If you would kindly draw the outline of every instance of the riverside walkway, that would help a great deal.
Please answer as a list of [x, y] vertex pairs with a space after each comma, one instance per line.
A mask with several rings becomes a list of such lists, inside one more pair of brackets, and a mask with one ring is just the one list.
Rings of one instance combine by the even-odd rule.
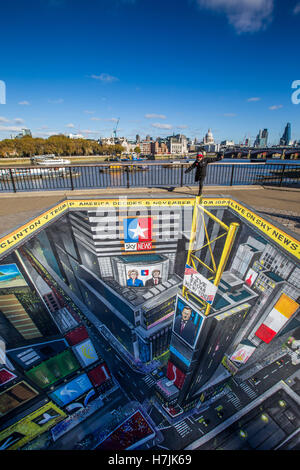
[[[37, 192], [7, 193], [1, 195], [0, 214], [1, 226], [0, 231], [0, 235], [5, 235], [29, 220], [38, 215], [46, 209], [53, 206], [63, 199], [70, 198], [78, 198], [82, 197], [89, 198], [106, 197], [111, 198], [115, 198], [119, 196], [136, 197], [164, 197], [168, 198], [192, 195], [196, 196], [198, 188], [194, 187], [185, 186], [176, 188], [172, 191], [160, 188], [132, 188], [128, 189], [124, 188], [100, 189], [92, 189], [68, 191], [43, 191]], [[265, 188], [261, 186], [237, 186], [233, 187], [223, 186], [206, 186], [203, 192], [203, 196], [230, 196], [235, 199], [252, 207], [262, 214], [266, 215], [270, 218], [294, 232], [300, 234], [300, 189], [294, 188], [276, 188], [271, 187]]]

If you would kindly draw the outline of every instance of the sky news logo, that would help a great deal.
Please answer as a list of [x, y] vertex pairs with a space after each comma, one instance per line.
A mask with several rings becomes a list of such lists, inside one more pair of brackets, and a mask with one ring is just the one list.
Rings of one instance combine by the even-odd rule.
[[297, 105], [300, 104], [300, 80], [294, 80], [292, 84], [292, 89], [296, 89], [295, 90], [292, 94], [291, 101], [292, 99], [292, 103]]
[[6, 104], [6, 85], [4, 81], [0, 80], [0, 104]]

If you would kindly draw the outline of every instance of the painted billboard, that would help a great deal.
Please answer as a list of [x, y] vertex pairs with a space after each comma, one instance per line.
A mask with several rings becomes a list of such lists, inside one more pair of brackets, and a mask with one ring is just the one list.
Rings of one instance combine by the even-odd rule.
[[277, 302], [274, 306], [271, 311], [255, 333], [256, 336], [263, 341], [268, 344], [284, 326], [289, 320], [299, 307], [299, 304], [285, 294], [282, 294]]
[[68, 349], [60, 354], [42, 363], [30, 370], [25, 373], [36, 385], [43, 389], [47, 388], [63, 378], [73, 373], [81, 367], [74, 355], [72, 351]]
[[26, 382], [23, 381], [18, 383], [7, 389], [0, 394], [0, 417], [4, 416], [17, 408], [22, 405], [38, 396], [38, 392]]
[[181, 389], [183, 385], [186, 375], [177, 367], [170, 361], [168, 363], [167, 373], [167, 377], [170, 381], [171, 383], [167, 385], [175, 384], [174, 385], [179, 389]]
[[196, 311], [194, 306], [186, 300], [178, 296], [177, 301], [174, 318], [173, 331], [186, 343], [191, 347], [194, 348], [196, 344], [198, 336], [200, 332], [203, 321], [203, 317]]
[[257, 349], [253, 346], [252, 346], [244, 344], [239, 344], [237, 348], [230, 358], [233, 361], [243, 364], [245, 364], [254, 352]]
[[19, 366], [26, 370], [31, 368], [41, 362], [48, 360], [52, 356], [54, 356], [67, 349], [67, 345], [65, 340], [55, 340], [51, 341], [46, 341], [42, 343], [33, 344], [29, 347], [19, 348], [12, 350], [8, 350], [7, 354], [10, 359]]
[[65, 335], [65, 337], [67, 341], [70, 346], [73, 346], [89, 338], [89, 336], [86, 328], [82, 325], [69, 332]]
[[101, 364], [89, 371], [88, 372], [87, 374], [92, 383], [94, 387], [98, 387], [100, 386], [106, 382], [111, 379], [111, 375], [107, 366], [104, 362], [103, 364]]
[[127, 280], [126, 282], [127, 286], [134, 287], [153, 287], [162, 283], [162, 279], [161, 275], [162, 271], [162, 265], [159, 264], [154, 267], [152, 266], [142, 266], [126, 265], [126, 272]]
[[64, 406], [70, 403], [75, 400], [93, 387], [87, 375], [88, 374], [82, 374], [64, 385], [58, 388], [53, 392], [49, 394], [50, 398], [60, 406]]
[[144, 416], [141, 411], [138, 410], [115, 429], [106, 439], [96, 446], [95, 450], [132, 450], [140, 446], [144, 443], [155, 437], [155, 432]]
[[79, 425], [89, 416], [94, 413], [99, 409], [103, 407], [103, 400], [99, 397], [89, 402], [81, 408], [77, 408], [77, 411], [75, 411], [62, 421], [61, 421], [51, 429], [51, 435], [53, 440], [55, 441], [75, 427]]
[[16, 287], [27, 287], [27, 284], [24, 278], [18, 268], [16, 264], [3, 264], [1, 265], [0, 266], [0, 289]]
[[247, 273], [245, 278], [245, 282], [250, 288], [253, 285], [258, 275], [258, 272], [255, 271], [251, 268], [250, 268]]
[[2, 368], [1, 370], [0, 368], [0, 386], [2, 386], [6, 384], [16, 378], [17, 376], [13, 373], [7, 369], [6, 368]]
[[185, 270], [183, 284], [186, 287], [199, 298], [203, 300], [209, 304], [212, 304], [214, 300], [217, 291], [217, 287], [211, 282], [206, 279], [206, 278], [193, 268], [187, 264]]
[[87, 340], [73, 347], [73, 350], [77, 358], [83, 367], [86, 367], [98, 360], [98, 356], [96, 351], [90, 339]]
[[19, 449], [27, 443], [43, 433], [60, 421], [67, 415], [52, 402], [48, 402], [48, 403], [29, 414], [19, 421], [11, 426], [0, 432], [0, 450], [15, 450]]

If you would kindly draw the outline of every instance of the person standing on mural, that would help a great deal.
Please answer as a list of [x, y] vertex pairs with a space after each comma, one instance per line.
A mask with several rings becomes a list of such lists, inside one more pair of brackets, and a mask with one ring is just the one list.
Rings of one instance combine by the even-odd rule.
[[195, 178], [195, 182], [199, 182], [199, 187], [198, 196], [202, 195], [202, 190], [204, 182], [206, 176], [207, 166], [210, 163], [212, 163], [223, 159], [225, 157], [223, 155], [219, 154], [215, 157], [204, 157], [203, 153], [198, 153], [196, 157], [196, 159], [191, 166], [186, 169], [185, 173], [189, 173], [191, 171], [195, 168], [196, 168]]

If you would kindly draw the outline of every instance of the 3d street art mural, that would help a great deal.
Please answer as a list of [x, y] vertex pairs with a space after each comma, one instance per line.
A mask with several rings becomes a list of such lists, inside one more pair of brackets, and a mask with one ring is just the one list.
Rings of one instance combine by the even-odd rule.
[[[189, 197], [163, 199], [123, 198], [117, 199], [67, 199], [0, 239], [0, 339], [3, 345], [0, 363], [0, 449], [155, 449], [160, 445], [169, 450], [190, 448], [271, 449], [293, 443], [299, 427], [300, 299], [300, 241], [295, 234], [262, 217], [251, 208], [232, 199], [217, 197], [197, 199]], [[268, 440], [258, 438], [261, 409], [257, 405], [259, 397], [271, 430]], [[224, 436], [216, 427], [230, 418], [229, 432]], [[234, 425], [237, 413], [246, 435], [240, 436], [241, 428]], [[92, 416], [99, 426], [87, 426]], [[206, 437], [207, 432], [214, 433], [214, 442]], [[84, 420], [85, 424], [81, 433], [76, 432]], [[256, 431], [252, 435], [249, 430], [254, 422]]]

